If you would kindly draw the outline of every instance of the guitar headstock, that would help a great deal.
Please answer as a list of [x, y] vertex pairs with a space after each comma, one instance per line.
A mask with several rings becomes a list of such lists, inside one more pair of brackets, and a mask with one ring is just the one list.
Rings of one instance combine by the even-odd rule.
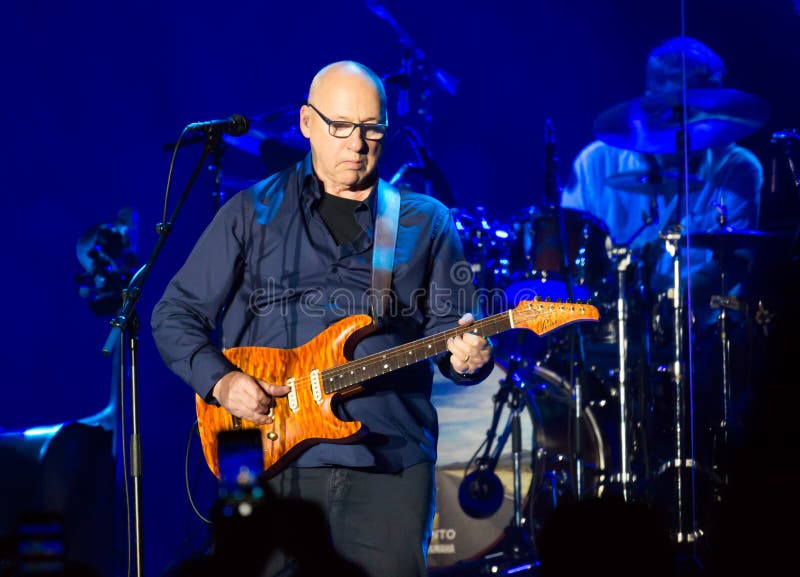
[[566, 325], [583, 321], [599, 321], [599, 311], [595, 306], [581, 301], [553, 301], [536, 299], [534, 300], [522, 300], [514, 309], [510, 311], [513, 328], [527, 328], [540, 336]]

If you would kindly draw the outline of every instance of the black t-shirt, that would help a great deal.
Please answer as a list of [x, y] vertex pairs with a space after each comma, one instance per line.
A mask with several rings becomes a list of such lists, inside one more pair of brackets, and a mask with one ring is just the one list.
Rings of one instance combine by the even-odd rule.
[[354, 213], [361, 206], [368, 207], [361, 201], [341, 197], [327, 193], [323, 193], [321, 197], [318, 209], [319, 213], [336, 241], [337, 245], [341, 245], [354, 239], [362, 231], [361, 227], [357, 224]]

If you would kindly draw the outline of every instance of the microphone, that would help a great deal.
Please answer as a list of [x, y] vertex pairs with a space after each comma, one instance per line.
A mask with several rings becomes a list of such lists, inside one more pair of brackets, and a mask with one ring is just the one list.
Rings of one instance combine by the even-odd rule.
[[249, 122], [246, 117], [238, 114], [234, 114], [224, 119], [190, 123], [183, 129], [187, 132], [198, 131], [208, 132], [219, 131], [227, 133], [233, 136], [240, 136], [246, 133], [249, 129]]
[[459, 503], [463, 511], [472, 518], [483, 519], [494, 515], [501, 507], [504, 496], [504, 489], [499, 477], [495, 474], [491, 465], [486, 465], [466, 475], [460, 484], [458, 494]]

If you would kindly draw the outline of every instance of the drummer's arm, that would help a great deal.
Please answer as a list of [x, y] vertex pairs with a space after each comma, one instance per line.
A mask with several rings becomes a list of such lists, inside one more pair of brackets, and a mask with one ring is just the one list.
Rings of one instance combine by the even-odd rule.
[[[717, 208], [721, 213], [722, 220], [726, 226], [738, 231], [757, 229], [759, 223], [760, 201], [760, 193], [764, 183], [764, 175], [763, 168], [757, 158], [751, 157], [744, 151], [732, 158], [726, 171], [724, 179], [719, 183], [719, 204]], [[734, 253], [740, 259], [737, 264], [745, 263], [746, 267], [741, 267], [745, 277], [750, 271], [756, 254], [753, 249], [746, 248], [738, 250]], [[732, 285], [745, 278], [736, 279], [734, 274], [730, 279]]]

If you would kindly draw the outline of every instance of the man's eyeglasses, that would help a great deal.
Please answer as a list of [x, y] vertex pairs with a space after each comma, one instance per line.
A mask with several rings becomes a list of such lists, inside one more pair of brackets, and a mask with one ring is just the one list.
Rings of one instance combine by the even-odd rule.
[[324, 122], [328, 125], [329, 134], [337, 138], [349, 138], [356, 128], [360, 128], [362, 136], [367, 140], [374, 141], [380, 141], [385, 137], [388, 127], [386, 124], [365, 123], [355, 123], [347, 121], [336, 120], [332, 120], [328, 118], [323, 114], [311, 103], [306, 104], [317, 113]]

